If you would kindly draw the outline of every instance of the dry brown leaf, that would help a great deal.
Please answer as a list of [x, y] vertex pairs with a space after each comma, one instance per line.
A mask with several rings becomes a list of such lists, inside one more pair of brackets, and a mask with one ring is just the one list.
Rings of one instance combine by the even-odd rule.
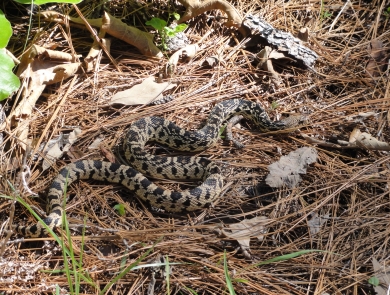
[[272, 62], [272, 59], [283, 59], [291, 61], [292, 59], [287, 57], [282, 53], [272, 49], [272, 48], [268, 46], [264, 46], [266, 47], [260, 51], [257, 55], [259, 59], [259, 63], [257, 67], [262, 69], [270, 73], [277, 84], [281, 84], [281, 80], [278, 73], [274, 70]]
[[[22, 85], [20, 90], [22, 95], [22, 99], [13, 111], [9, 115], [6, 122], [10, 126], [19, 128], [15, 131], [15, 135], [18, 139], [23, 149], [25, 149], [25, 143], [28, 142], [28, 119], [38, 99], [47, 85], [53, 84], [64, 80], [75, 75], [82, 63], [69, 63], [73, 58], [71, 54], [46, 49], [34, 44], [21, 58], [21, 62], [18, 69], [17, 76], [26, 81]], [[5, 128], [4, 124], [1, 128]]]
[[[129, 26], [106, 12], [104, 12], [103, 18], [91, 19], [85, 19], [90, 25], [95, 27], [99, 27], [107, 33], [134, 46], [144, 55], [158, 58], [162, 58], [163, 54], [153, 42], [154, 36], [147, 32], [142, 31], [134, 27]], [[61, 14], [57, 12], [53, 11], [46, 11], [41, 13], [42, 16], [48, 20], [57, 22], [62, 23], [66, 20], [76, 23], [80, 24], [84, 24], [84, 21], [80, 18], [76, 18]]]
[[317, 151], [313, 148], [307, 147], [303, 147], [291, 152], [286, 156], [282, 156], [279, 161], [271, 164], [268, 168], [270, 172], [266, 178], [266, 182], [269, 186], [278, 188], [280, 187], [287, 186], [288, 188], [292, 188], [296, 186], [301, 180], [300, 174], [306, 174], [306, 167], [317, 160]]
[[358, 147], [370, 150], [375, 150], [390, 151], [390, 144], [385, 142], [380, 141], [375, 138], [371, 135], [365, 132], [361, 132], [358, 128], [355, 128], [351, 133], [349, 140], [350, 143], [357, 146]]
[[370, 42], [369, 51], [370, 59], [368, 63], [367, 62], [366, 71], [368, 76], [373, 77], [377, 77], [381, 75], [384, 70], [386, 64], [386, 51], [383, 47], [383, 43], [379, 40], [375, 39]]
[[88, 146], [88, 150], [93, 150], [98, 149], [100, 145], [104, 140], [104, 136], [102, 135], [99, 136]]
[[320, 231], [322, 226], [327, 222], [330, 216], [329, 213], [321, 216], [319, 215], [315, 212], [316, 213], [313, 213], [311, 217], [313, 217], [308, 221], [308, 225], [310, 230], [311, 235], [315, 235], [316, 234]]
[[53, 165], [57, 159], [61, 158], [64, 153], [68, 151], [72, 144], [76, 141], [78, 137], [81, 133], [81, 128], [76, 128], [70, 133], [65, 135], [61, 134], [60, 136], [53, 140], [49, 141], [46, 147], [43, 152], [45, 156], [43, 160], [42, 167], [43, 171], [47, 169]]
[[101, 146], [100, 144], [100, 149], [102, 153], [109, 162], [114, 163], [116, 162], [116, 160], [115, 156], [112, 151], [103, 144]]
[[150, 76], [141, 83], [134, 86], [127, 90], [116, 93], [111, 99], [109, 103], [112, 104], [135, 105], [140, 105], [148, 104], [163, 97], [162, 93], [176, 86], [176, 84], [172, 84], [168, 82], [156, 83], [154, 77]]
[[106, 31], [107, 33], [136, 47], [143, 54], [151, 57], [162, 58], [163, 54], [153, 42], [154, 36], [147, 32], [142, 31], [134, 27], [129, 26], [118, 19], [105, 12], [103, 16], [102, 22], [102, 29]]
[[390, 268], [385, 268], [384, 265], [380, 264], [376, 258], [372, 259], [373, 266], [375, 273], [375, 277], [379, 279], [379, 281], [380, 285], [376, 286], [374, 286], [375, 292], [379, 295], [389, 295], [388, 291], [390, 288]]
[[228, 225], [228, 227], [221, 230], [221, 234], [225, 237], [236, 240], [240, 245], [240, 246], [243, 251], [245, 256], [249, 255], [250, 251], [250, 238], [253, 237], [257, 238], [260, 241], [262, 241], [267, 230], [265, 226], [269, 220], [266, 216], [258, 216], [251, 219], [246, 219], [238, 223]]
[[244, 37], [249, 33], [242, 25], [243, 18], [236, 8], [228, 2], [224, 0], [207, 0], [203, 1], [195, 0], [178, 0], [182, 5], [186, 7], [186, 11], [182, 17], [178, 21], [179, 24], [187, 21], [203, 13], [214, 9], [218, 9], [226, 13], [228, 17], [228, 21], [223, 24], [228, 27], [232, 26], [236, 27], [241, 33]]
[[167, 64], [165, 68], [165, 73], [164, 73], [166, 77], [170, 77], [175, 73], [177, 65], [180, 59], [188, 61], [192, 59], [196, 54], [199, 50], [199, 48], [198, 44], [191, 44], [175, 52], [169, 59]]

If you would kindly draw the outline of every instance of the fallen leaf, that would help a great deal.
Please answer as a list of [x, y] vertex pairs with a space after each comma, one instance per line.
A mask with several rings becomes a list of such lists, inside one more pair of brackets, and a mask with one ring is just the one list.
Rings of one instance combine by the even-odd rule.
[[390, 144], [382, 141], [380, 141], [375, 138], [371, 135], [365, 132], [361, 132], [358, 128], [355, 128], [351, 133], [349, 140], [349, 143], [368, 150], [375, 150], [390, 151]]
[[111, 99], [109, 103], [112, 104], [135, 105], [140, 105], [148, 104], [163, 97], [162, 93], [176, 86], [176, 84], [172, 84], [168, 82], [156, 83], [152, 75], [144, 80], [141, 84], [138, 84], [127, 90], [116, 93]]
[[105, 145], [100, 145], [100, 149], [102, 153], [109, 162], [113, 163], [117, 162], [116, 161], [115, 155], [111, 152], [110, 148], [109, 150]]
[[33, 44], [29, 51], [25, 52], [21, 59], [17, 74], [20, 78], [25, 80], [20, 90], [22, 94], [22, 99], [13, 111], [7, 116], [7, 124], [12, 127], [16, 128], [15, 135], [19, 140], [23, 149], [25, 149], [24, 143], [28, 141], [28, 126], [29, 122], [28, 118], [31, 114], [36, 102], [46, 87], [48, 85], [63, 81], [68, 78], [74, 75], [81, 66], [81, 63], [68, 63], [74, 57], [67, 53], [49, 50]]
[[104, 140], [104, 136], [100, 136], [96, 138], [88, 147], [89, 150], [93, 150], [98, 149], [100, 145], [103, 141]]
[[250, 238], [253, 237], [257, 238], [260, 241], [262, 241], [267, 230], [265, 226], [269, 220], [266, 216], [258, 216], [251, 219], [245, 219], [238, 223], [228, 225], [228, 227], [221, 230], [221, 234], [225, 237], [236, 240], [239, 244], [244, 254], [248, 258], [250, 258]]
[[312, 213], [312, 218], [308, 221], [308, 225], [310, 230], [311, 235], [313, 235], [317, 234], [320, 230], [323, 224], [327, 222], [330, 216], [331, 215], [327, 214], [321, 216], [316, 213]]
[[282, 156], [279, 161], [271, 164], [268, 168], [270, 172], [266, 178], [266, 182], [269, 186], [278, 188], [280, 187], [287, 186], [288, 188], [292, 188], [296, 186], [301, 180], [300, 174], [306, 174], [306, 167], [317, 160], [317, 152], [314, 148], [304, 147], [291, 152], [286, 156]]
[[257, 66], [257, 68], [263, 69], [271, 74], [277, 84], [281, 84], [281, 80], [278, 73], [274, 70], [273, 65], [273, 60], [281, 60], [292, 61], [294, 60], [288, 57], [283, 53], [276, 50], [274, 50], [270, 47], [269, 46], [265, 46], [265, 48], [260, 51], [257, 55], [258, 59], [259, 59], [259, 63]]
[[[67, 134], [62, 134], [56, 138], [48, 142], [45, 149], [43, 151], [44, 157], [43, 161], [42, 166], [43, 171], [51, 167], [57, 159], [61, 158], [64, 153], [68, 151], [72, 144], [76, 141], [78, 137], [81, 133], [81, 128], [75, 128], [71, 133]], [[43, 149], [44, 144], [42, 144]]]
[[180, 59], [188, 61], [194, 57], [199, 50], [200, 49], [198, 45], [199, 44], [191, 44], [177, 51], [173, 54], [171, 56], [168, 61], [166, 66], [165, 67], [165, 73], [164, 73], [166, 77], [170, 77], [175, 73], [177, 65]]
[[375, 276], [379, 281], [379, 285], [375, 286], [373, 286], [377, 295], [389, 295], [388, 291], [390, 287], [390, 278], [389, 271], [390, 273], [390, 268], [386, 268], [385, 269], [384, 264], [379, 263], [377, 259], [373, 258], [372, 260], [373, 266], [375, 272]]
[[383, 48], [383, 44], [380, 40], [376, 39], [375, 39], [370, 42], [369, 50], [368, 48], [370, 59], [366, 66], [366, 72], [368, 76], [373, 77], [377, 77], [381, 75], [384, 70], [387, 63], [386, 53], [386, 49]]

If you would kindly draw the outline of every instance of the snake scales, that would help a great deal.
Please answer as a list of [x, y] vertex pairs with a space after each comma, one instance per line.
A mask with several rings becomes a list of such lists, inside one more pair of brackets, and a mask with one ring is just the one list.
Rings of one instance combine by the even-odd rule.
[[[211, 112], [205, 126], [199, 130], [191, 131], [184, 130], [173, 123], [160, 117], [149, 117], [141, 119], [132, 124], [127, 133], [124, 143], [125, 157], [132, 167], [104, 161], [82, 160], [69, 164], [62, 169], [54, 180], [49, 189], [48, 196], [48, 210], [49, 214], [43, 221], [52, 229], [61, 225], [64, 211], [62, 199], [67, 185], [77, 180], [84, 179], [91, 179], [121, 184], [133, 192], [141, 199], [150, 205], [170, 212], [193, 211], [208, 206], [220, 195], [223, 184], [223, 179], [216, 164], [206, 158], [187, 156], [170, 157], [151, 155], [143, 151], [145, 144], [149, 141], [157, 142], [182, 151], [196, 152], [206, 149], [217, 142], [222, 123], [237, 114], [241, 115], [254, 122], [259, 129], [263, 131], [283, 129], [297, 124], [297, 120], [284, 120], [272, 122], [262, 107], [254, 102], [238, 99], [230, 99], [217, 104]], [[203, 183], [195, 188], [179, 192], [162, 189], [146, 178], [144, 174], [152, 177], [172, 179], [202, 179]], [[48, 235], [46, 228], [39, 222], [31, 226], [14, 226], [15, 231], [25, 236], [36, 237]]]

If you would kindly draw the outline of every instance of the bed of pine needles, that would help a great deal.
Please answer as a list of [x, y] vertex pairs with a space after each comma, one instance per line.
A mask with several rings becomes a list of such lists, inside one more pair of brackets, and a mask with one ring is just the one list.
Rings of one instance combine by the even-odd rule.
[[[390, 159], [389, 152], [362, 148], [345, 149], [315, 145], [304, 139], [304, 135], [326, 142], [348, 141], [352, 130], [356, 128], [390, 144], [389, 64], [374, 73], [366, 70], [371, 56], [371, 41], [375, 39], [382, 41], [381, 51], [389, 61], [390, 32], [386, 1], [352, 1], [346, 9], [342, 0], [320, 1], [245, 1], [232, 2], [242, 14], [257, 13], [277, 28], [296, 35], [302, 27], [308, 27], [310, 32], [308, 46], [319, 55], [313, 71], [282, 64], [275, 66], [283, 82], [276, 86], [268, 73], [256, 69], [248, 51], [240, 49], [233, 53], [235, 42], [234, 31], [224, 27], [218, 11], [207, 12], [190, 21], [186, 32], [192, 42], [196, 42], [209, 33], [202, 42], [207, 45], [190, 63], [181, 63], [172, 79], [179, 86], [175, 91], [175, 99], [163, 105], [131, 106], [110, 106], [107, 101], [115, 93], [159, 72], [167, 60], [157, 61], [143, 56], [133, 47], [117, 40], [112, 43], [111, 54], [122, 71], [118, 72], [107, 57], [103, 54], [95, 71], [48, 87], [34, 108], [29, 125], [29, 138], [46, 142], [62, 133], [69, 133], [72, 126], [80, 126], [82, 133], [67, 154], [57, 160], [54, 166], [42, 173], [39, 157], [29, 157], [26, 161], [31, 170], [28, 186], [39, 198], [29, 197], [27, 193], [20, 194], [28, 203], [44, 210], [46, 190], [57, 173], [67, 163], [80, 159], [107, 159], [120, 145], [127, 128], [136, 119], [152, 115], [164, 117], [187, 129], [199, 128], [217, 102], [237, 96], [237, 88], [243, 93], [240, 97], [260, 102], [273, 120], [295, 113], [307, 114], [308, 122], [304, 127], [290, 133], [267, 134], [256, 131], [250, 123], [243, 122], [233, 130], [234, 136], [246, 144], [242, 151], [222, 140], [214, 147], [198, 154], [208, 157], [221, 164], [226, 186], [224, 194], [212, 208], [189, 214], [170, 214], [149, 208], [121, 186], [83, 180], [68, 187], [67, 218], [71, 225], [72, 245], [76, 259], [83, 258], [80, 273], [88, 273], [95, 287], [80, 280], [80, 294], [97, 294], [122, 271], [133, 263], [139, 266], [150, 263], [163, 262], [166, 266], [142, 268], [130, 271], [107, 290], [108, 294], [229, 294], [228, 281], [232, 282], [236, 294], [376, 294], [369, 278], [381, 276], [381, 270], [374, 269], [373, 260], [383, 267], [389, 266], [390, 250]], [[4, 243], [0, 250], [0, 294], [54, 294], [57, 285], [59, 294], [69, 294], [70, 288], [66, 274], [49, 271], [65, 269], [63, 250], [53, 238], [29, 239], [23, 242], [11, 242], [19, 236], [7, 236], [7, 222], [13, 212], [12, 224], [34, 224], [35, 218], [18, 203], [12, 213], [10, 199], [0, 198], [0, 233]], [[89, 32], [79, 27], [58, 29], [57, 24], [40, 22], [33, 16], [28, 36], [29, 17], [25, 9], [11, 1], [6, 1], [4, 9], [15, 31], [8, 47], [17, 57], [22, 53], [25, 42], [42, 45], [53, 43], [63, 51], [86, 55], [92, 43]], [[292, 189], [271, 189], [264, 182], [268, 165], [300, 147], [312, 146], [318, 151], [318, 161], [309, 167], [298, 186]], [[117, 1], [106, 2], [105, 9], [118, 18], [143, 30], [145, 22], [155, 16], [164, 18], [171, 10], [183, 15], [184, 9], [180, 4], [166, 1]], [[219, 236], [218, 229], [257, 216], [266, 216], [268, 220], [263, 239], [251, 238], [250, 255], [244, 255], [237, 241]], [[10, 169], [6, 164], [19, 154], [21, 149], [5, 140], [1, 150], [1, 195], [15, 196], [9, 184], [15, 184], [19, 169]], [[85, 18], [99, 17], [101, 7], [94, 1], [78, 4]], [[187, 97], [190, 93], [226, 72], [231, 74], [202, 93]], [[304, 250], [318, 250], [277, 262], [261, 265], [263, 261]], [[214, 68], [201, 67], [204, 57], [219, 55], [221, 64]], [[66, 14], [76, 15], [72, 6], [52, 4], [39, 9], [58, 9]], [[310, 220], [319, 217], [327, 217], [316, 234], [310, 231]], [[181, 189], [185, 184], [158, 179], [157, 183], [171, 189]], [[90, 144], [98, 137], [104, 138], [99, 149], [89, 149]], [[15, 101], [11, 98], [3, 103], [7, 113], [15, 106]], [[117, 203], [125, 205], [125, 215], [120, 216], [114, 207]], [[84, 235], [80, 225], [86, 224]], [[67, 237], [60, 229], [57, 234]]]

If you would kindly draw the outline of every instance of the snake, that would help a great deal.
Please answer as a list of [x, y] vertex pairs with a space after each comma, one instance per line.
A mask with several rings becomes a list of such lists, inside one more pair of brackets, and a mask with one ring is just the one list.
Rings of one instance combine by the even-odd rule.
[[[63, 199], [67, 188], [72, 182], [79, 180], [98, 180], [123, 185], [151, 207], [159, 208], [169, 212], [180, 212], [193, 211], [208, 207], [220, 196], [223, 186], [223, 178], [217, 164], [207, 158], [192, 156], [180, 156], [170, 157], [163, 155], [155, 155], [145, 152], [145, 146], [147, 142], [156, 142], [177, 150], [185, 152], [201, 152], [214, 145], [218, 141], [222, 124], [235, 116], [239, 115], [253, 122], [257, 129], [261, 131], [281, 130], [298, 124], [300, 117], [275, 121], [271, 121], [266, 111], [257, 102], [235, 98], [223, 101], [216, 104], [209, 114], [206, 124], [200, 129], [191, 131], [183, 129], [172, 122], [160, 117], [148, 117], [142, 118], [132, 123], [126, 134], [123, 144], [124, 155], [128, 165], [96, 160], [79, 160], [69, 164], [61, 169], [49, 188], [47, 196], [47, 210], [49, 214], [43, 221], [49, 228], [53, 229], [62, 225], [64, 210], [64, 203]], [[173, 191], [161, 188], [146, 177], [161, 178], [176, 180], [202, 180], [201, 184], [194, 188], [181, 191]], [[43, 224], [41, 220], [31, 226], [13, 225], [14, 231], [26, 237], [43, 237], [49, 234], [48, 230]]]

